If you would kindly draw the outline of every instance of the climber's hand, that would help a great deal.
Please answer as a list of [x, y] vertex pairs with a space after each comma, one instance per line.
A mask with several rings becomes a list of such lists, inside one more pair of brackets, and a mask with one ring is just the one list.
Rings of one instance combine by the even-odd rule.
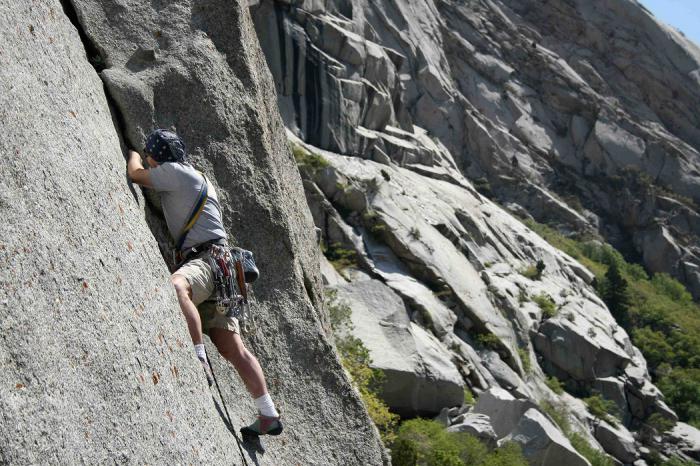
[[128, 154], [127, 171], [128, 177], [134, 182], [142, 186], [151, 187], [150, 177], [148, 171], [144, 167], [142, 163], [140, 154], [130, 149]]

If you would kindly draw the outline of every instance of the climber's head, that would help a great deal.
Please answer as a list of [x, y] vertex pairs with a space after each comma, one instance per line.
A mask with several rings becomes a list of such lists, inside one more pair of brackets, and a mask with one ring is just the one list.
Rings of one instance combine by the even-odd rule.
[[[163, 129], [156, 129], [147, 137], [144, 151], [146, 155], [155, 162], [159, 164], [166, 162], [186, 162], [187, 156], [184, 142], [180, 138], [177, 134], [171, 131]], [[149, 165], [152, 163], [149, 159]]]

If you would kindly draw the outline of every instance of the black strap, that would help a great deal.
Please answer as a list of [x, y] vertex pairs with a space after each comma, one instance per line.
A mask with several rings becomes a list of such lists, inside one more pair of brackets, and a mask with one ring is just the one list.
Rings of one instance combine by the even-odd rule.
[[211, 246], [216, 245], [225, 246], [227, 243], [225, 238], [219, 238], [207, 241], [194, 246], [182, 252], [182, 259], [181, 263], [185, 262], [196, 255], [207, 251]]
[[202, 174], [203, 180], [203, 184], [200, 190], [199, 196], [193, 207], [188, 219], [183, 228], [176, 243], [175, 248], [176, 252], [180, 250], [184, 244], [188, 233], [196, 223], [208, 199], [208, 181], [205, 175]]

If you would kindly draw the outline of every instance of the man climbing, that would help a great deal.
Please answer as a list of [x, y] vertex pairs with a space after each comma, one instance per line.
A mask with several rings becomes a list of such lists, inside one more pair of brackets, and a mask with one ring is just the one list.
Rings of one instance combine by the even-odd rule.
[[[171, 278], [181, 309], [186, 321], [196, 354], [203, 367], [210, 387], [212, 383], [211, 368], [204, 349], [203, 332], [208, 335], [221, 355], [234, 366], [253, 398], [260, 415], [255, 422], [240, 430], [245, 434], [264, 435], [279, 435], [283, 428], [280, 417], [268, 392], [264, 375], [258, 360], [244, 345], [240, 335], [239, 321], [234, 317], [218, 312], [214, 306], [198, 306], [210, 297], [214, 289], [214, 275], [207, 256], [212, 248], [218, 246], [226, 247], [227, 234], [224, 229], [220, 208], [215, 190], [206, 178], [189, 164], [184, 143], [174, 132], [159, 129], [152, 132], [147, 138], [144, 153], [149, 169], [144, 169], [139, 152], [130, 150], [128, 155], [127, 174], [133, 182], [159, 192], [168, 229], [178, 245], [177, 249], [181, 260]], [[192, 225], [188, 231], [186, 224]]]

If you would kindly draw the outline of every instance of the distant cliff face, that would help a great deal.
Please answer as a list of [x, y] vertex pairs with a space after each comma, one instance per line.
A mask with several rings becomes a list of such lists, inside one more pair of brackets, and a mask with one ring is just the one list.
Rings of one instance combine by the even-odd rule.
[[[594, 275], [571, 257], [555, 249], [505, 211], [559, 227], [564, 232], [597, 233], [653, 272], [666, 271], [683, 281], [700, 298], [700, 214], [700, 157], [699, 122], [693, 110], [700, 101], [700, 50], [677, 33], [662, 27], [636, 1], [466, 1], [260, 0], [251, 8], [257, 32], [276, 84], [281, 114], [294, 142], [315, 224], [321, 229], [327, 256], [341, 269], [352, 256], [354, 263], [339, 273], [324, 259], [323, 279], [353, 310], [354, 331], [371, 351], [375, 366], [385, 370], [384, 398], [397, 413], [412, 415], [438, 414], [438, 407], [455, 405], [465, 385], [481, 396], [476, 413], [490, 415], [497, 438], [539, 438], [541, 448], [526, 447], [530, 460], [537, 465], [556, 442], [547, 421], [531, 411], [534, 402], [566, 405], [587, 439], [626, 464], [637, 460], [645, 441], [642, 427], [652, 415], [675, 422], [677, 418], [649, 377], [645, 359], [594, 291]], [[553, 376], [580, 398], [597, 393], [617, 406], [624, 426], [613, 427], [591, 417], [580, 399], [552, 391], [546, 379]], [[560, 444], [563, 457], [542, 464], [586, 464], [569, 446]], [[449, 419], [444, 412], [439, 417], [445, 422], [464, 422], [462, 411]]]
[[[0, 426], [0, 462], [10, 464], [61, 463], [243, 463], [243, 459], [218, 410], [220, 402], [207, 388], [168, 279], [169, 274], [149, 225], [159, 223], [138, 188], [128, 185], [125, 174], [124, 144], [140, 149], [144, 135], [154, 127], [175, 127], [184, 139], [195, 163], [217, 186], [231, 240], [254, 251], [263, 276], [255, 285], [254, 332], [246, 338], [267, 373], [270, 389], [289, 427], [281, 438], [268, 441], [268, 454], [256, 457], [257, 464], [367, 464], [382, 464], [382, 450], [376, 433], [326, 339], [322, 326], [321, 287], [314, 227], [277, 110], [272, 81], [258, 47], [246, 4], [234, 1], [160, 2], [78, 0], [71, 2], [44, 0], [32, 2], [0, 2], [0, 151], [3, 156], [0, 207], [4, 220], [0, 229], [0, 329]], [[215, 356], [215, 368], [236, 430], [251, 419], [255, 409], [239, 378]], [[244, 451], [250, 465], [256, 456]]]
[[686, 283], [696, 298], [700, 297], [700, 214], [700, 120], [694, 109], [700, 104], [700, 49], [676, 32], [657, 23], [636, 1], [624, 0], [594, 2], [500, 0], [495, 2], [427, 1], [264, 1], [254, 8], [258, 32], [277, 85], [284, 123], [309, 143], [334, 152], [409, 166], [429, 167], [434, 176], [442, 176], [451, 164], [441, 148], [425, 143], [413, 124], [424, 129], [453, 155], [458, 169], [503, 203], [520, 205], [537, 219], [573, 230], [599, 231], [609, 241], [654, 272], [666, 271]]

